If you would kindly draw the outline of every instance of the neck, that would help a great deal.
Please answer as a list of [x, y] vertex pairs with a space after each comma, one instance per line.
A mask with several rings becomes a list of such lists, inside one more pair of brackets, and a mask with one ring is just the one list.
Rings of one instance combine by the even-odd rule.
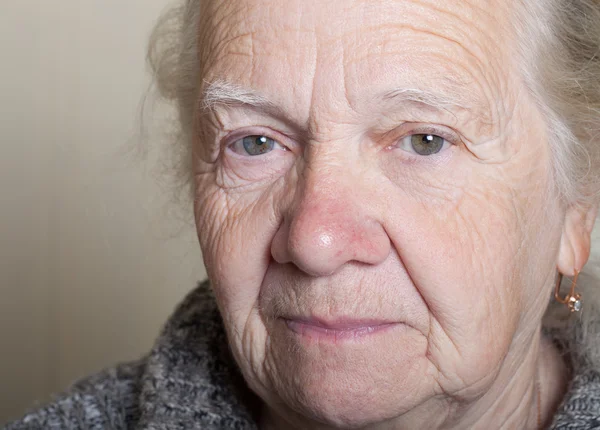
[[[466, 403], [448, 399], [434, 399], [416, 410], [399, 417], [395, 420], [369, 426], [364, 430], [396, 430], [412, 428], [422, 428], [451, 430], [468, 428], [473, 430], [494, 428], [505, 429], [522, 429], [535, 430], [549, 425], [566, 389], [568, 379], [565, 363], [553, 344], [538, 332], [531, 341], [522, 343], [529, 350], [513, 351], [508, 355], [497, 376], [484, 394], [475, 401]], [[260, 427], [264, 430], [284, 428], [325, 430], [330, 428], [313, 422], [298, 423], [298, 416], [293, 420], [294, 425], [271, 411], [265, 409]]]
[[538, 332], [530, 342], [521, 342], [523, 346], [529, 348], [528, 352], [513, 351], [507, 358], [492, 386], [480, 399], [468, 408], [470, 413], [464, 414], [459, 421], [441, 428], [457, 429], [461, 428], [482, 429], [496, 428], [505, 429], [529, 429], [534, 430], [548, 426], [566, 390], [568, 380], [566, 366], [559, 352], [552, 343]]

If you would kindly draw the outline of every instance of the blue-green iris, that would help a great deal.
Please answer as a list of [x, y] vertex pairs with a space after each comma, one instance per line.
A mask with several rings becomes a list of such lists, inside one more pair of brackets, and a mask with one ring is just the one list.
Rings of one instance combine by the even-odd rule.
[[275, 141], [265, 136], [252, 135], [254, 136], [250, 136], [244, 137], [242, 143], [245, 150], [248, 154], [252, 156], [264, 154], [271, 151], [274, 147]]

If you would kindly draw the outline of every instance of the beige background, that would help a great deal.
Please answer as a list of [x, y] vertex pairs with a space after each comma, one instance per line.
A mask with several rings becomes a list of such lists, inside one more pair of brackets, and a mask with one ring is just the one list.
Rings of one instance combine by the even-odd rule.
[[204, 274], [193, 228], [168, 212], [166, 192], [157, 186], [151, 163], [128, 155], [126, 147], [139, 138], [136, 122], [139, 103], [149, 81], [144, 62], [145, 46], [152, 24], [168, 2], [164, 0], [0, 0], [0, 406], [0, 423], [18, 416], [36, 400], [45, 400], [50, 393], [65, 388], [72, 380], [120, 360], [135, 358], [148, 349], [174, 305]]

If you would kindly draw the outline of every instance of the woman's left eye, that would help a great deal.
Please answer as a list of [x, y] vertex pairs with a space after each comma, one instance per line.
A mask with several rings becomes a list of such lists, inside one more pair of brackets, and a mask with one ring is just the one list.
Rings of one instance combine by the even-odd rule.
[[400, 145], [403, 150], [425, 156], [433, 155], [438, 153], [448, 144], [447, 140], [442, 137], [432, 134], [413, 134], [402, 138]]
[[275, 140], [263, 135], [252, 135], [250, 136], [246, 136], [236, 141], [232, 144], [232, 148], [235, 152], [243, 155], [256, 156], [268, 153], [272, 151], [278, 143]]

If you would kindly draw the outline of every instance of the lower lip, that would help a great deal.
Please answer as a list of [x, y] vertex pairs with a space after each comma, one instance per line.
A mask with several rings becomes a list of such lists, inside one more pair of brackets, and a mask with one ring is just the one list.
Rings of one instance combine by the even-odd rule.
[[294, 320], [285, 319], [285, 323], [290, 330], [295, 333], [302, 336], [317, 340], [323, 340], [336, 342], [341, 341], [358, 339], [377, 334], [389, 329], [397, 325], [397, 323], [382, 323], [339, 328], [333, 328], [310, 324], [305, 322]]

